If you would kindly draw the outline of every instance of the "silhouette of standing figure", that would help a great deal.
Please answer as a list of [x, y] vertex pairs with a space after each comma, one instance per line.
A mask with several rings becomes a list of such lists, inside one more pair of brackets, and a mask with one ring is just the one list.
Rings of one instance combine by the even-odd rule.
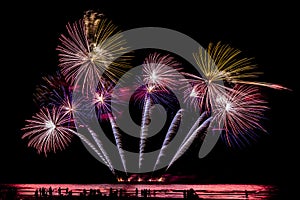
[[51, 186], [50, 186], [48, 190], [49, 190], [49, 196], [53, 196], [52, 195], [53, 190]]
[[113, 193], [113, 189], [111, 187], [109, 191], [109, 196], [112, 197]]
[[58, 195], [61, 196], [61, 188], [59, 186], [58, 191]]
[[249, 191], [245, 190], [245, 197], [248, 198], [248, 192]]
[[38, 199], [38, 196], [39, 192], [37, 188], [35, 191], [35, 198]]

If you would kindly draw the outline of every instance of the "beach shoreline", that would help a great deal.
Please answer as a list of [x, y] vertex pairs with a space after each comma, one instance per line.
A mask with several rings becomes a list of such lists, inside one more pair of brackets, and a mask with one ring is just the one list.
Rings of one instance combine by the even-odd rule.
[[0, 200], [45, 200], [95, 200], [100, 199], [109, 200], [113, 199], [118, 200], [126, 200], [149, 199], [158, 200], [163, 199], [167, 200], [192, 199], [271, 199], [276, 199], [279, 190], [275, 187], [270, 185], [238, 184], [160, 184], [156, 185], [152, 184], [151, 185], [143, 184], [11, 184], [0, 188]]

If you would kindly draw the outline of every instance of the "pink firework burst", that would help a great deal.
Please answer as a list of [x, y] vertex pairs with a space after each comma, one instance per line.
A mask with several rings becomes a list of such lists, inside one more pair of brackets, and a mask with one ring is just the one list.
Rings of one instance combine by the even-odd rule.
[[143, 71], [141, 79], [138, 78], [137, 81], [138, 88], [134, 94], [133, 97], [135, 103], [138, 102], [142, 108], [146, 100], [146, 98], [150, 98], [153, 104], [173, 105], [170, 103], [174, 101], [174, 96], [170, 94], [173, 89], [181, 83], [177, 81], [183, 76], [179, 73], [182, 68], [178, 67], [182, 64], [175, 60], [175, 58], [168, 54], [164, 55], [160, 53], [154, 52], [156, 53], [149, 54], [145, 59], [143, 63]]
[[213, 111], [213, 120], [217, 121], [218, 128], [224, 130], [226, 140], [230, 146], [233, 138], [237, 142], [239, 142], [238, 138], [246, 135], [252, 137], [250, 138], [255, 138], [255, 131], [260, 130], [266, 132], [264, 128], [261, 124], [261, 122], [264, 117], [265, 111], [268, 109], [267, 102], [263, 97], [258, 87], [251, 85], [241, 85], [239, 84], [234, 86], [234, 87], [228, 94], [217, 97]]
[[182, 69], [180, 67], [179, 69], [180, 64], [179, 62], [175, 60], [175, 58], [169, 55], [164, 55], [157, 53], [153, 53], [148, 56], [145, 60], [143, 64], [143, 79], [144, 83], [148, 85], [148, 88], [154, 87], [159, 88], [163, 90], [169, 88], [169, 89], [173, 87], [178, 85], [178, 81], [181, 76], [182, 75], [178, 72]]
[[28, 146], [36, 149], [39, 154], [44, 153], [46, 157], [48, 152], [52, 152], [56, 153], [58, 150], [62, 150], [66, 148], [71, 141], [75, 131], [71, 129], [69, 125], [71, 119], [65, 115], [60, 108], [53, 107], [51, 110], [43, 106], [40, 111], [33, 116], [31, 120], [26, 120], [27, 124], [21, 129], [26, 132], [22, 135], [22, 139], [28, 139]]

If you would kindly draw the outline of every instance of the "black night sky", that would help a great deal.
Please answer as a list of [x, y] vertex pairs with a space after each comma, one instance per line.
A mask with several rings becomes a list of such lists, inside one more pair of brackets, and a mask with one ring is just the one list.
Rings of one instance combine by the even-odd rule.
[[197, 41], [205, 48], [209, 42], [223, 41], [241, 50], [250, 57], [255, 57], [255, 61], [259, 66], [260, 71], [264, 72], [262, 79], [267, 82], [277, 83], [292, 89], [292, 91], [283, 91], [266, 89], [267, 96], [271, 109], [268, 113], [267, 128], [270, 134], [261, 138], [257, 143], [245, 149], [230, 149], [220, 141], [208, 156], [202, 159], [191, 153], [180, 160], [168, 173], [176, 175], [191, 175], [196, 176], [198, 182], [219, 183], [257, 183], [276, 184], [289, 191], [291, 185], [290, 180], [298, 175], [296, 163], [299, 157], [296, 153], [298, 145], [297, 115], [298, 109], [296, 95], [298, 89], [297, 76], [297, 56], [293, 49], [298, 47], [298, 40], [294, 39], [296, 35], [297, 18], [294, 6], [278, 4], [262, 5], [251, 1], [235, 4], [204, 3], [197, 1], [177, 3], [173, 1], [162, 4], [163, 1], [141, 1], [137, 3], [115, 2], [98, 0], [74, 1], [38, 1], [34, 3], [30, 1], [11, 1], [9, 6], [4, 6], [6, 14], [2, 13], [2, 41], [5, 46], [2, 50], [2, 97], [2, 130], [0, 136], [0, 183], [92, 183], [111, 182], [115, 180], [109, 169], [95, 159], [76, 138], [65, 151], [52, 154], [45, 158], [26, 146], [25, 142], [21, 140], [21, 129], [36, 109], [33, 99], [33, 93], [42, 76], [54, 73], [58, 68], [58, 53], [55, 49], [59, 43], [58, 39], [60, 34], [65, 32], [65, 25], [80, 18], [85, 10], [92, 9], [101, 11], [119, 27], [123, 30], [140, 27], [162, 27], [176, 30], [189, 36]]

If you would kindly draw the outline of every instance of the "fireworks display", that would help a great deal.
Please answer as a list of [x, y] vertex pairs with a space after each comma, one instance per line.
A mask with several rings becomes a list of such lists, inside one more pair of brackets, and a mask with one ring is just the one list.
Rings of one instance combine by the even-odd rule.
[[167, 132], [161, 148], [154, 166], [153, 171], [156, 171], [157, 165], [159, 165], [161, 160], [165, 155], [168, 147], [169, 147], [169, 144], [174, 137], [174, 136], [177, 132], [182, 118], [183, 109], [180, 109], [176, 114], [173, 119], [169, 128]]
[[219, 42], [216, 44], [210, 43], [207, 49], [200, 49], [199, 52], [193, 54], [196, 63], [202, 73], [203, 77], [201, 76], [189, 73], [183, 73], [189, 80], [193, 87], [192, 88], [188, 88], [184, 91], [187, 102], [193, 103], [193, 107], [199, 107], [202, 109], [209, 110], [212, 106], [217, 104], [216, 100], [217, 100], [219, 96], [225, 96], [227, 92], [232, 90], [232, 85], [239, 83], [242, 84], [254, 85], [268, 87], [274, 89], [289, 89], [277, 84], [254, 81], [253, 79], [258, 77], [262, 72], [257, 71], [257, 67], [254, 63], [253, 58], [244, 58], [241, 51], [230, 46], [230, 45]]
[[[208, 118], [196, 128], [188, 138], [184, 141], [182, 143], [179, 147], [178, 151], [177, 151], [172, 159], [168, 165], [167, 169], [181, 156], [182, 156], [191, 145], [194, 140], [199, 136], [199, 134], [203, 133], [208, 127], [210, 123], [211, 119], [212, 118]], [[204, 115], [205, 113], [201, 114]]]
[[[95, 106], [97, 109], [98, 117], [101, 119], [109, 113], [112, 112], [111, 104], [113, 100], [115, 104], [116, 102], [117, 104], [117, 98], [112, 97], [113, 93], [114, 86], [111, 83], [104, 81], [101, 79], [95, 92], [94, 95], [92, 102]], [[110, 84], [105, 84], [108, 83]]]
[[[176, 162], [190, 147], [199, 136], [204, 134], [209, 127], [213, 130], [221, 130], [227, 144], [231, 146], [235, 144], [239, 145], [251, 138], [256, 138], [256, 133], [260, 131], [267, 132], [261, 122], [268, 107], [268, 103], [259, 88], [264, 87], [279, 90], [287, 88], [277, 84], [255, 81], [260, 74], [252, 58], [244, 58], [240, 50], [233, 48], [229, 45], [219, 42], [215, 44], [210, 43], [207, 49], [200, 49], [197, 53], [191, 52], [201, 74], [193, 74], [169, 54], [159, 53], [151, 53], [145, 57], [142, 65], [143, 73], [138, 84], [141, 84], [132, 96], [133, 101], [140, 103], [136, 109], [141, 112], [141, 121], [138, 142], [138, 154], [137, 165], [139, 170], [143, 168], [146, 150], [149, 138], [148, 134], [153, 106], [157, 104], [166, 104], [175, 113], [160, 144], [160, 149], [153, 166], [153, 171], [160, 169], [161, 162], [166, 156], [171, 158], [167, 165], [166, 170]], [[28, 146], [36, 149], [38, 153], [43, 153], [47, 156], [49, 152], [55, 152], [65, 149], [71, 141], [73, 136], [79, 137], [83, 143], [90, 147], [101, 161], [116, 175], [116, 170], [112, 157], [105, 147], [100, 136], [87, 123], [95, 111], [99, 123], [109, 122], [111, 135], [114, 140], [123, 169], [127, 175], [129, 163], [126, 159], [126, 145], [131, 145], [130, 141], [124, 141], [125, 134], [119, 128], [115, 118], [122, 117], [113, 115], [114, 108], [111, 103], [119, 104], [123, 92], [114, 93], [116, 83], [129, 67], [130, 56], [123, 55], [127, 52], [126, 42], [118, 28], [102, 14], [90, 10], [84, 13], [83, 18], [66, 26], [67, 34], [60, 34], [58, 49], [59, 55], [59, 67], [60, 71], [52, 76], [43, 77], [42, 82], [36, 89], [34, 100], [39, 107], [39, 111], [31, 119], [26, 121], [22, 138], [28, 140]], [[181, 108], [176, 110], [172, 106], [176, 99], [168, 94], [177, 89], [183, 92], [183, 102], [194, 111], [200, 110], [200, 116], [196, 119], [182, 139], [174, 155], [168, 151], [169, 144], [176, 135], [181, 122], [184, 118], [185, 109]], [[79, 133], [74, 125], [77, 119], [84, 119], [78, 124], [87, 129], [89, 136]], [[73, 91], [79, 91], [83, 94], [81, 98], [74, 98]], [[181, 81], [186, 81], [190, 84], [181, 88]]]
[[[151, 107], [153, 103], [157, 97], [154, 99], [151, 98], [153, 93], [167, 93], [171, 87], [176, 85], [176, 78], [179, 77], [179, 72], [180, 68], [175, 69], [180, 65], [172, 56], [155, 53], [156, 54], [150, 54], [145, 60], [143, 64], [143, 80], [145, 84], [146, 89], [144, 97], [144, 102], [142, 118], [141, 130], [140, 134], [139, 167], [140, 168], [142, 167], [143, 155], [146, 143], [148, 128], [151, 117]], [[162, 96], [160, 96], [158, 101], [160, 101]]]
[[68, 105], [72, 102], [68, 101], [70, 102], [67, 101], [71, 99], [72, 89], [70, 88], [70, 84], [67, 83], [64, 78], [59, 71], [52, 75], [47, 75], [49, 76], [42, 77], [42, 83], [37, 86], [36, 91], [34, 95], [34, 100], [38, 106], [43, 106], [47, 107], [52, 106], [64, 106], [68, 107]]
[[290, 90], [280, 85], [271, 83], [255, 81], [253, 79], [258, 77], [262, 72], [257, 71], [257, 66], [253, 63], [253, 58], [245, 58], [241, 56], [241, 51], [237, 49], [233, 48], [230, 45], [219, 42], [216, 44], [210, 43], [207, 50], [200, 49], [198, 53], [193, 54], [195, 61], [203, 76], [183, 72], [192, 86], [191, 88], [184, 88], [184, 94], [185, 102], [190, 104], [193, 108], [200, 108], [203, 112], [208, 111], [212, 116], [218, 127], [213, 127], [213, 129], [220, 130], [224, 130], [226, 141], [230, 146], [232, 142], [238, 144], [244, 140], [239, 140], [238, 137], [246, 139], [244, 136], [254, 136], [254, 129], [265, 131], [260, 122], [264, 115], [264, 111], [268, 109], [266, 100], [260, 92], [258, 87], [265, 87], [280, 90]]
[[66, 148], [66, 147], [71, 141], [72, 136], [74, 135], [74, 131], [70, 128], [69, 129], [70, 120], [61, 110], [54, 107], [50, 109], [43, 107], [40, 111], [33, 116], [31, 120], [26, 120], [27, 123], [23, 129], [26, 133], [21, 137], [24, 139], [28, 139], [28, 146], [36, 148], [38, 153], [44, 153], [47, 157], [47, 153], [52, 152], [57, 152], [58, 150], [62, 150]]
[[110, 81], [116, 81], [120, 76], [124, 74], [124, 68], [129, 68], [127, 61], [131, 58], [128, 56], [123, 56], [127, 49], [125, 41], [115, 25], [101, 14], [91, 11], [87, 11], [84, 16], [84, 18], [73, 23], [70, 23], [66, 26], [68, 34], [66, 35], [61, 35], [59, 39], [61, 43], [57, 48], [59, 52], [59, 65], [63, 74], [69, 82], [70, 81], [73, 85], [75, 80], [79, 80], [83, 82], [82, 86], [82, 90], [85, 94], [95, 90], [104, 72]]
[[264, 112], [268, 109], [266, 100], [263, 97], [259, 90], [256, 86], [248, 85], [242, 85], [238, 84], [225, 96], [221, 96], [216, 99], [216, 104], [214, 110], [214, 120], [218, 121], [219, 129], [225, 130], [226, 139], [229, 144], [231, 143], [230, 136], [232, 136], [238, 144], [241, 140], [236, 140], [238, 136], [243, 135], [249, 135], [247, 136], [255, 135], [255, 130], [259, 129], [266, 132], [266, 131], [260, 122], [264, 117]]
[[148, 56], [145, 60], [143, 64], [143, 80], [146, 85], [150, 88], [152, 87], [157, 88], [162, 88], [160, 89], [165, 90], [168, 88], [173, 88], [171, 87], [178, 85], [177, 81], [180, 77], [178, 71], [182, 70], [179, 68], [180, 64], [179, 62], [175, 60], [175, 58], [169, 55], [164, 55], [157, 53], [153, 53]]

